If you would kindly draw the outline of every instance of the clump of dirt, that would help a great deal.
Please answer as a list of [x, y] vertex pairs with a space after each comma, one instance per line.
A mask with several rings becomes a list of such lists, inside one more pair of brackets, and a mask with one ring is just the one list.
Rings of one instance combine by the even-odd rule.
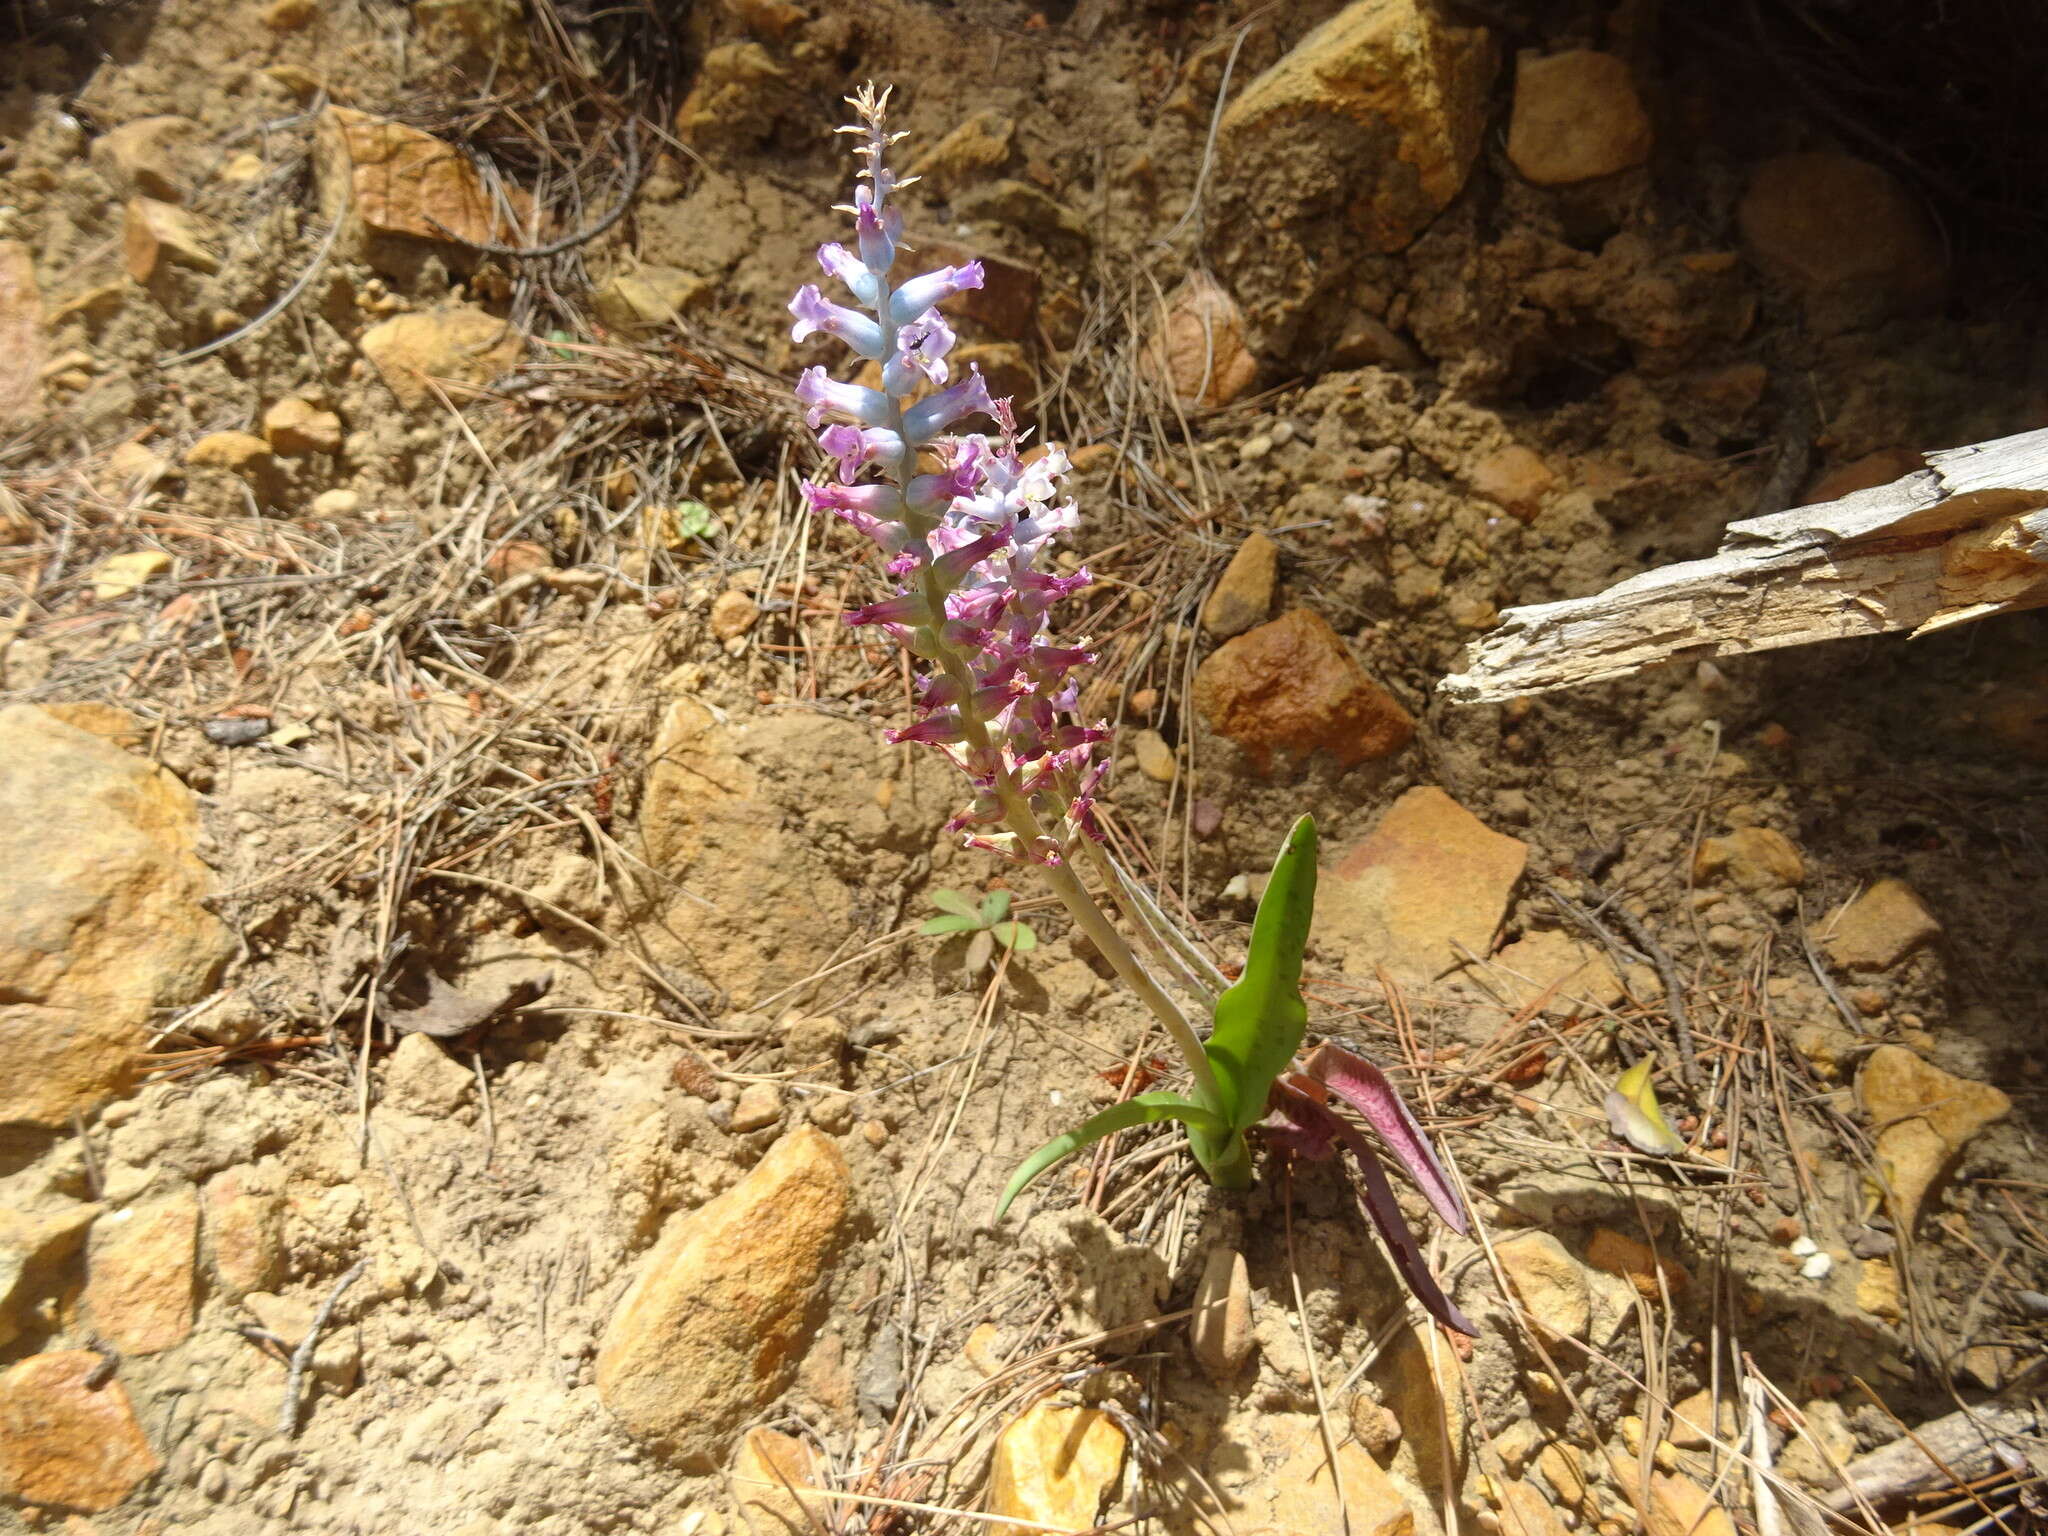
[[[136, 1095], [72, 1083], [79, 1111], [0, 1139], [0, 1426], [111, 1422], [133, 1455], [94, 1472], [24, 1430], [0, 1459], [8, 1517], [36, 1530], [769, 1531], [766, 1497], [727, 1470], [801, 1451], [832, 1531], [936, 1528], [983, 1509], [1053, 1527], [1334, 1521], [1333, 1456], [1355, 1530], [1729, 1520], [1767, 1457], [1810, 1509], [1839, 1485], [1832, 1467], [1956, 1406], [2016, 1401], [2041, 1353], [2039, 1064], [2026, 1029], [2048, 969], [2038, 907], [2048, 630], [2026, 614], [1920, 640], [1845, 641], [1480, 709], [1443, 703], [1435, 684], [1500, 614], [1712, 550], [1728, 523], [2041, 418], [2035, 303], [1967, 207], [2002, 201], [1996, 174], [1938, 201], [1939, 136], [1882, 157], [1840, 115], [1758, 87], [1774, 61], [1648, 8], [1083, 4], [595, 6], [462, 0], [407, 11], [364, 0], [140, 0], [19, 10], [0, 118], [0, 388], [0, 702], [37, 705], [188, 785], [234, 955], [206, 992], [159, 1006]], [[1061, 561], [1096, 577], [1063, 621], [1099, 652], [1084, 703], [1120, 729], [1105, 813], [1116, 854], [1230, 968], [1283, 829], [1312, 808], [1337, 880], [1392, 803], [1423, 785], [1521, 850], [1459, 965], [1417, 978], [1357, 966], [1341, 933], [1310, 954], [1312, 1025], [1385, 1061], [1446, 1153], [1476, 1222], [1429, 1253], [1478, 1338], [1420, 1327], [1341, 1170], [1269, 1158], [1249, 1195], [1204, 1190], [1169, 1137], [1133, 1131], [1052, 1172], [1000, 1227], [995, 1196], [1031, 1147], [1176, 1070], [1147, 1016], [1037, 884], [942, 832], [966, 785], [937, 755], [881, 741], [907, 710], [908, 663], [844, 615], [887, 587], [858, 539], [806, 516], [795, 487], [817, 467], [787, 383], [827, 350], [789, 341], [785, 305], [846, 198], [837, 98], [867, 78], [895, 83], [920, 257], [990, 260], [959, 318], [962, 348], [1074, 462], [1083, 531]], [[844, 1160], [848, 1211], [803, 1305], [758, 1318], [766, 1391], [726, 1407], [760, 1427], [710, 1476], [633, 1439], [599, 1387], [621, 1298], [653, 1248], [807, 1126]], [[1204, 719], [1193, 679], [1222, 641], [1204, 599], [1252, 532], [1278, 552], [1236, 607], [1253, 624], [1306, 608], [1417, 729], [1411, 744], [1276, 758]], [[1762, 166], [1796, 156], [1879, 164], [1909, 217], [1951, 221], [1950, 264], [1839, 303], [1769, 257], [1744, 211]], [[1568, 185], [1537, 181], [1517, 149], [1518, 56], [1603, 55], [1649, 127], [1618, 169]], [[1092, 1412], [1129, 1456], [1076, 1506], [1016, 1502], [1022, 1451], [991, 1442], [1039, 1402]], [[1248, 1363], [1219, 1382], [1189, 1355], [1180, 1317], [1217, 1248], [1246, 1256]], [[1000, 889], [1038, 941], [970, 966], [967, 941], [919, 936], [934, 891]], [[1646, 1052], [1686, 1155], [1657, 1159], [1612, 1134], [1605, 1090]], [[1464, 935], [1481, 898], [1444, 873], [1364, 894], [1376, 921]], [[1196, 292], [1241, 358], [1183, 381], [1161, 327]], [[1846, 946], [1865, 893], [1899, 880], [1923, 917], [1876, 964]], [[1880, 1049], [1904, 1048], [1949, 1087], [1885, 1116], [1857, 1084]], [[377, 179], [334, 111], [354, 112], [431, 169]], [[57, 949], [27, 877], [0, 920]], [[1666, 1410], [1703, 1392], [1712, 1436], [1675, 1428]], [[1429, 36], [1384, 90], [1374, 51]], [[1932, 1178], [1917, 1214], [1898, 1205], [1910, 1153]], [[1775, 1409], [1757, 1432], [1732, 1414], [1748, 1383]], [[1943, 1518], [1941, 1480], [1887, 1514]]]

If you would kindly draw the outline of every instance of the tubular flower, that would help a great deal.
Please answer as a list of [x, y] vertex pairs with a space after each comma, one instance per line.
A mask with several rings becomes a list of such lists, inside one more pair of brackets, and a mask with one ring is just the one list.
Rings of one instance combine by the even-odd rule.
[[[880, 368], [880, 389], [835, 381], [820, 366], [805, 370], [795, 390], [837, 481], [805, 488], [811, 509], [845, 521], [876, 543], [896, 584], [894, 597], [848, 612], [847, 623], [883, 626], [923, 662], [911, 724], [887, 733], [891, 742], [921, 742], [944, 752], [972, 781], [971, 805], [948, 825], [969, 843], [1024, 862], [1062, 863], [1076, 836], [1099, 837], [1092, 806], [1104, 769], [1096, 750], [1108, 731], [1074, 718], [1079, 689], [1069, 675], [1095, 659], [1085, 644], [1055, 644], [1047, 626], [1052, 605], [1090, 581], [1086, 571], [1065, 575], [1042, 568], [1054, 539], [1076, 525], [1073, 503], [1058, 499], [1068, 460], [1055, 448], [1023, 462], [1010, 401], [994, 399], [978, 370], [950, 384], [947, 358], [956, 338], [935, 305], [983, 283], [979, 261], [950, 266], [891, 284], [903, 223], [890, 195], [901, 183], [884, 162], [895, 135], [883, 126], [888, 94], [864, 90], [851, 99], [858, 121], [838, 131], [856, 135], [861, 169], [852, 204], [856, 239], [819, 248], [819, 266], [855, 300], [849, 308], [806, 284], [791, 301], [794, 339], [828, 333]], [[994, 433], [956, 433], [956, 426], [979, 415], [994, 421]]]

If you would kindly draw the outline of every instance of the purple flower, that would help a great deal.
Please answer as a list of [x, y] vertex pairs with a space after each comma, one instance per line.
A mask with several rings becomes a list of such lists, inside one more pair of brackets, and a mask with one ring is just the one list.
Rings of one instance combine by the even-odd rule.
[[[820, 366], [803, 371], [796, 392], [837, 480], [805, 487], [809, 507], [844, 520], [877, 544], [896, 589], [890, 597], [845, 613], [847, 624], [881, 626], [925, 664], [915, 690], [916, 718], [887, 739], [932, 745], [962, 769], [973, 787], [969, 807], [949, 825], [971, 844], [1017, 859], [1059, 865], [1076, 836], [1100, 837], [1092, 802], [1105, 770], [1097, 752], [1108, 731], [1073, 716], [1079, 691], [1069, 674], [1095, 660], [1085, 644], [1055, 644], [1046, 630], [1051, 607], [1091, 579], [1039, 568], [1054, 539], [1075, 525], [1073, 505], [1058, 499], [1067, 457], [1054, 448], [1025, 464], [1009, 400], [994, 400], [978, 370], [921, 400], [914, 395], [929, 385], [946, 386], [955, 333], [933, 306], [984, 281], [980, 262], [943, 267], [891, 287], [889, 278], [902, 237], [902, 216], [889, 199], [897, 180], [884, 164], [883, 101], [867, 92], [856, 98], [861, 174], [852, 203], [855, 245], [826, 244], [817, 253], [822, 270], [845, 287], [860, 308], [834, 304], [809, 284], [790, 303], [796, 340], [824, 331], [881, 366], [881, 389], [837, 382]], [[948, 435], [974, 415], [992, 419], [995, 434]], [[936, 455], [938, 468], [920, 471], [922, 454]]]
[[891, 399], [879, 391], [854, 384], [833, 380], [822, 366], [814, 366], [803, 371], [795, 391], [797, 399], [807, 407], [806, 418], [809, 425], [816, 429], [828, 413], [840, 413], [872, 426], [880, 426], [889, 419], [892, 407]]
[[883, 330], [877, 321], [857, 311], [826, 300], [815, 285], [804, 285], [792, 299], [788, 307], [797, 320], [791, 331], [792, 341], [801, 342], [817, 331], [835, 336], [864, 358], [878, 359], [884, 354]]
[[908, 324], [940, 302], [961, 292], [983, 287], [983, 266], [977, 259], [963, 265], [944, 267], [905, 282], [893, 295], [890, 310], [892, 319], [899, 325]]

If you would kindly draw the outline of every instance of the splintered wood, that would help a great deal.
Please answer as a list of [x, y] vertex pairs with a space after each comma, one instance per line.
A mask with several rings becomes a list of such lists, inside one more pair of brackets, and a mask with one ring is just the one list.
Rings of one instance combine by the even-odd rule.
[[1706, 560], [1654, 569], [1589, 597], [1505, 611], [1500, 626], [1469, 648], [1466, 672], [1443, 679], [1439, 689], [1457, 703], [1491, 702], [1628, 676], [1660, 662], [1702, 659], [1897, 630], [1926, 633], [1997, 613], [2048, 604], [2048, 429], [1926, 455], [1929, 468], [1852, 496], [1729, 525], [1721, 550]]

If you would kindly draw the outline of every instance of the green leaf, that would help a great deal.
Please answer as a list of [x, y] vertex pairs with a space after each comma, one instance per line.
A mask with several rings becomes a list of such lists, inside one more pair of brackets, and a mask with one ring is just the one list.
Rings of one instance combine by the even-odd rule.
[[1022, 922], [1011, 920], [994, 924], [990, 930], [997, 942], [1020, 953], [1031, 953], [1037, 946], [1037, 939], [1034, 930]]
[[930, 893], [931, 904], [941, 911], [968, 918], [974, 926], [982, 926], [976, 905], [967, 897], [957, 891], [941, 888]]
[[1214, 1027], [1205, 1048], [1221, 1090], [1232, 1131], [1243, 1131], [1265, 1116], [1269, 1085], [1288, 1066], [1304, 1038], [1308, 1014], [1300, 993], [1302, 959], [1312, 920], [1317, 876], [1317, 835], [1313, 818], [1305, 814], [1296, 821], [1283, 844], [1255, 917], [1245, 967], [1239, 980], [1218, 998], [1213, 1011]]
[[984, 926], [992, 926], [1007, 917], [1011, 902], [1011, 893], [1004, 888], [988, 892], [984, 897], [979, 910], [980, 920]]
[[676, 529], [684, 538], [707, 539], [719, 529], [719, 523], [716, 515], [709, 506], [700, 501], [689, 500], [680, 503], [675, 507]]
[[974, 917], [950, 912], [927, 919], [919, 928], [919, 933], [927, 937], [979, 929], [980, 925]]
[[1214, 1135], [1226, 1129], [1213, 1113], [1194, 1103], [1169, 1092], [1145, 1093], [1101, 1111], [1075, 1129], [1041, 1146], [1020, 1166], [1003, 1193], [994, 1219], [1000, 1223], [1015, 1198], [1041, 1173], [1073, 1153], [1119, 1131], [1166, 1120], [1175, 1120]]

